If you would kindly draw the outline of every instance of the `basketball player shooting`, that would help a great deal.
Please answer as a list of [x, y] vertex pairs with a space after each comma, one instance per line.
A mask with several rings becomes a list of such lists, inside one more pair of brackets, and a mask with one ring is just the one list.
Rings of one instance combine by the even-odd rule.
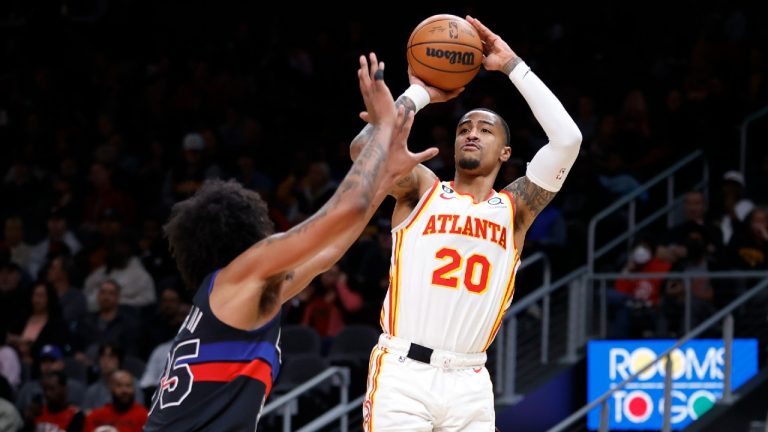
[[261, 409], [279, 370], [279, 329], [281, 305], [304, 288], [313, 277], [333, 265], [358, 236], [396, 179], [405, 175], [419, 163], [435, 155], [436, 148], [415, 155], [405, 148], [406, 138], [415, 114], [396, 107], [391, 94], [383, 80], [383, 66], [372, 53], [370, 67], [365, 57], [360, 57], [359, 82], [371, 126], [365, 135], [358, 138], [362, 151], [334, 195], [314, 216], [285, 233], [274, 234], [265, 204], [258, 195], [234, 182], [215, 181], [207, 183], [192, 197], [175, 205], [165, 228], [177, 266], [187, 286], [195, 292], [192, 309], [175, 337], [164, 372], [154, 397], [145, 430], [180, 431], [207, 430], [214, 431], [255, 430]]
[[[504, 41], [476, 19], [468, 16], [467, 20], [478, 31], [484, 46], [483, 66], [490, 71], [499, 71], [508, 76], [527, 102], [550, 140], [529, 163], [526, 174], [498, 192], [491, 189], [501, 165], [510, 158], [509, 127], [497, 113], [481, 108], [469, 111], [457, 123], [455, 139], [455, 176], [453, 181], [441, 181], [425, 166], [419, 165], [400, 179], [389, 192], [396, 200], [392, 218], [393, 248], [390, 273], [390, 285], [381, 314], [382, 335], [371, 353], [366, 396], [363, 408], [365, 431], [494, 431], [495, 417], [492, 384], [485, 366], [486, 351], [496, 335], [514, 293], [514, 280], [526, 231], [536, 217], [560, 189], [579, 152], [581, 135], [576, 125], [556, 97]], [[449, 93], [428, 86], [409, 73], [411, 86], [396, 102], [410, 113], [417, 111], [431, 102], [441, 102], [456, 96], [457, 91]], [[366, 146], [366, 137], [373, 126], [368, 125], [352, 143], [351, 154], [355, 160]]]

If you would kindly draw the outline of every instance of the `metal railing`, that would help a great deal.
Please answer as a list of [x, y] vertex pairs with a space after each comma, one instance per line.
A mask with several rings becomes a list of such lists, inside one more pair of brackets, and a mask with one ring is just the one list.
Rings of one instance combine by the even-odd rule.
[[584, 417], [592, 410], [600, 406], [600, 431], [608, 431], [608, 399], [617, 391], [621, 390], [628, 384], [662, 361], [666, 361], [665, 370], [663, 424], [663, 431], [671, 431], [670, 410], [672, 383], [672, 364], [671, 353], [690, 340], [700, 335], [722, 320], [723, 324], [723, 337], [725, 349], [724, 383], [723, 396], [720, 403], [728, 404], [734, 401], [730, 382], [732, 362], [732, 348], [734, 323], [733, 312], [755, 296], [763, 292], [768, 292], [768, 274], [763, 272], [764, 279], [758, 283], [751, 289], [709, 318], [679, 340], [672, 346], [657, 356], [656, 360], [647, 364], [636, 372], [614, 387], [583, 407], [548, 431], [553, 432], [558, 432], [566, 430]]
[[768, 114], [768, 106], [766, 106], [761, 109], [747, 116], [742, 123], [740, 130], [740, 154], [739, 165], [741, 173], [746, 176], [747, 170], [746, 172], [747, 134], [749, 125], [754, 121]]
[[[533, 306], [541, 302], [541, 339], [539, 357], [539, 365], [547, 365], [550, 361], [550, 342], [551, 306], [550, 298], [554, 292], [571, 283], [578, 280], [586, 273], [586, 269], [582, 268], [571, 273], [553, 283], [549, 280], [551, 276], [547, 276], [541, 286], [533, 292], [528, 294], [519, 301], [514, 303], [507, 312], [502, 326], [494, 342], [498, 366], [494, 374], [494, 388], [497, 396], [496, 403], [512, 405], [520, 400], [521, 396], [516, 392], [517, 382], [516, 383], [518, 364], [517, 358], [518, 350], [518, 326], [519, 316], [525, 313]], [[576, 343], [567, 343], [566, 355], [559, 360], [568, 362], [575, 360]], [[568, 322], [575, 318], [570, 308], [567, 308]], [[579, 303], [577, 298], [569, 298], [568, 303]], [[570, 336], [576, 337], [576, 333], [568, 332], [570, 342]], [[547, 265], [550, 265], [547, 259], [542, 258]]]
[[[700, 150], [696, 150], [650, 180], [634, 191], [626, 195], [594, 216], [590, 221], [588, 228], [587, 249], [587, 266], [590, 271], [594, 270], [595, 262], [614, 248], [624, 242], [630, 243], [635, 233], [641, 230], [663, 216], [667, 215], [667, 226], [671, 228], [674, 222], [674, 210], [683, 200], [684, 192], [675, 197], [675, 174], [697, 161], [701, 162], [702, 168], [702, 179], [684, 191], [705, 189], [709, 181], [709, 174], [708, 165], [704, 153]], [[603, 220], [623, 209], [627, 206], [627, 229], [613, 238], [604, 245], [597, 248], [596, 237], [598, 224]], [[666, 180], [666, 204], [657, 209], [641, 221], [637, 221], [637, 200], [650, 189]]]
[[[349, 403], [348, 396], [350, 381], [350, 372], [348, 368], [335, 366], [327, 369], [316, 376], [266, 405], [262, 411], [261, 417], [268, 415], [274, 411], [281, 410], [282, 420], [282, 432], [292, 432], [292, 416], [298, 411], [298, 398], [310, 390], [322, 384], [327, 380], [333, 380], [333, 383], [339, 386], [340, 390], [340, 402], [328, 411], [339, 412], [338, 407], [346, 407]], [[319, 424], [318, 419], [312, 422], [318, 428], [322, 427], [337, 419], [340, 419], [340, 428], [341, 432], [348, 432], [348, 411], [344, 411], [332, 418], [323, 420], [322, 424]]]
[[607, 293], [608, 289], [607, 282], [613, 280], [649, 280], [656, 279], [661, 280], [678, 279], [683, 281], [685, 295], [683, 320], [684, 332], [688, 333], [691, 329], [692, 309], [692, 279], [708, 279], [713, 280], [722, 279], [735, 280], [758, 279], [768, 278], [768, 271], [732, 271], [700, 272], [695, 272], [635, 273], [597, 273], [588, 275], [586, 280], [599, 282], [600, 311], [599, 320], [599, 337], [603, 338], [607, 337], [608, 316]]
[[[362, 395], [345, 405], [340, 404], [301, 428], [298, 432], [316, 432], [320, 430], [325, 426], [340, 417], [347, 416], [350, 411], [356, 410], [362, 410], [364, 395]], [[346, 429], [342, 429], [342, 432], [346, 432]]]

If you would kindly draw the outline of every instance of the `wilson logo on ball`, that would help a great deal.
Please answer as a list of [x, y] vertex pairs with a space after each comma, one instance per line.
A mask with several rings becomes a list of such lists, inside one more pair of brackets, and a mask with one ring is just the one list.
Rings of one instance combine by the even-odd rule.
[[475, 54], [470, 52], [455, 51], [451, 51], [427, 47], [426, 48], [426, 53], [427, 57], [432, 57], [440, 59], [444, 58], [448, 60], [450, 64], [473, 65], [475, 61]]

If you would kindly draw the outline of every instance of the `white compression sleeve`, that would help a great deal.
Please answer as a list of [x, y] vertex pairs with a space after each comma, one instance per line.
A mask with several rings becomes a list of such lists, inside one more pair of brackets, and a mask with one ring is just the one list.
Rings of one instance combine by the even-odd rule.
[[510, 78], [527, 102], [536, 118], [549, 138], [549, 143], [540, 149], [528, 165], [526, 175], [535, 184], [551, 192], [559, 191], [570, 169], [578, 156], [582, 136], [577, 126], [557, 98], [523, 61], [512, 70]]

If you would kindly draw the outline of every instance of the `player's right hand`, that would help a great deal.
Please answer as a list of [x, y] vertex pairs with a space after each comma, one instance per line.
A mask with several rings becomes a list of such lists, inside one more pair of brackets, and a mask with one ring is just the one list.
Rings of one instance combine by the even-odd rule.
[[434, 87], [428, 85], [414, 74], [412, 69], [409, 65], [408, 70], [408, 76], [410, 84], [414, 84], [419, 85], [426, 89], [430, 97], [430, 102], [435, 103], [444, 102], [454, 98], [464, 91], [465, 87], [449, 91], [444, 90]]

